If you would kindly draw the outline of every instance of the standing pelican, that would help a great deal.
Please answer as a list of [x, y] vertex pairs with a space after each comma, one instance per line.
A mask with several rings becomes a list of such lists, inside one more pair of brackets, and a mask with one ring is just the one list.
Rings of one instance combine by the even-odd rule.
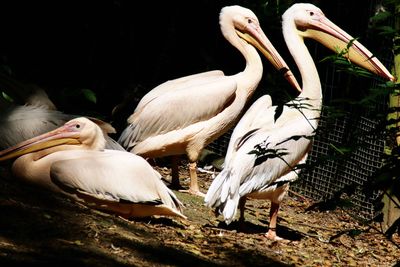
[[[189, 190], [183, 190], [190, 193], [205, 196], [200, 191], [197, 183], [196, 164], [200, 153], [204, 147], [227, 131], [237, 120], [248, 99], [252, 95], [261, 79], [263, 71], [262, 61], [255, 47], [259, 49], [271, 62], [275, 68], [284, 72], [286, 78], [294, 87], [299, 88], [296, 80], [286, 64], [264, 34], [255, 15], [251, 10], [238, 6], [223, 7], [220, 13], [220, 25], [222, 33], [227, 40], [242, 53], [246, 61], [246, 68], [241, 73], [226, 77], [222, 71], [211, 71], [184, 77], [166, 82], [156, 87], [144, 96], [136, 107], [135, 111], [127, 120], [129, 124], [122, 133], [118, 141], [128, 150], [136, 154], [151, 158], [175, 155], [185, 154], [189, 157], [190, 185]], [[176, 165], [172, 168], [172, 185], [179, 187], [179, 176]]]
[[[311, 138], [315, 133], [320, 115], [322, 103], [322, 94], [320, 81], [316, 67], [304, 42], [304, 38], [312, 38], [334, 50], [345, 48], [353, 38], [333, 23], [327, 19], [320, 9], [311, 4], [294, 4], [283, 15], [282, 27], [285, 41], [299, 69], [302, 79], [302, 92], [298, 97], [284, 105], [283, 111], [279, 114], [276, 106], [272, 106], [272, 102], [269, 96], [265, 96], [256, 101], [245, 114], [236, 126], [232, 135], [225, 159], [225, 166], [212, 183], [205, 197], [205, 202], [207, 206], [214, 208], [222, 214], [227, 225], [234, 219], [239, 205], [240, 211], [240, 221], [244, 220], [244, 209], [246, 198], [265, 199], [271, 200], [270, 219], [269, 229], [266, 234], [267, 238], [274, 240], [281, 239], [276, 234], [277, 217], [279, 206], [289, 187], [289, 183], [297, 178], [297, 174], [294, 170], [295, 166], [305, 161], [312, 144]], [[355, 40], [349, 49], [348, 58], [355, 63], [387, 79], [394, 80], [394, 78], [382, 64], [362, 45]]]
[[15, 146], [0, 152], [0, 160], [18, 157], [12, 164], [12, 171], [13, 175], [25, 181], [48, 189], [53, 191], [62, 193], [100, 209], [115, 213], [124, 217], [144, 217], [156, 215], [178, 216], [182, 218], [187, 218], [182, 213], [182, 205], [175, 195], [161, 180], [161, 175], [152, 168], [144, 158], [125, 151], [104, 149], [106, 141], [99, 126], [87, 118], [77, 118], [68, 122], [63, 126], [52, 131], [20, 143]]

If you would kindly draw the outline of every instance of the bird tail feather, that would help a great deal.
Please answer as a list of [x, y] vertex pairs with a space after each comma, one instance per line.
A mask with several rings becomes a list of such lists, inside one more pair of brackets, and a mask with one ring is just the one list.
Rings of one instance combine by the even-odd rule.
[[236, 194], [232, 197], [234, 198], [229, 198], [226, 202], [226, 203], [222, 212], [224, 219], [227, 225], [230, 224], [235, 217], [237, 211], [239, 199], [239, 195], [237, 194]]
[[240, 198], [239, 193], [239, 185], [233, 184], [231, 182], [233, 175], [230, 170], [225, 169], [219, 173], [210, 186], [208, 190], [204, 201], [205, 201], [206, 206], [216, 208], [220, 214], [222, 214], [227, 224], [231, 223], [236, 214], [237, 210], [238, 203]]
[[221, 203], [221, 192], [225, 181], [229, 179], [229, 172], [224, 169], [217, 175], [211, 184], [206, 194], [204, 201], [205, 201], [205, 205], [209, 207], [214, 208], [218, 207]]

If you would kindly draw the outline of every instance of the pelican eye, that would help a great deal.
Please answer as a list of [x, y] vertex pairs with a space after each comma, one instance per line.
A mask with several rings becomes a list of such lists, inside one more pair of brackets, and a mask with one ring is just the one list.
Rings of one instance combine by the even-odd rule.
[[80, 128], [80, 124], [76, 124], [77, 125], [75, 126], [78, 130]]
[[250, 23], [251, 25], [252, 21], [249, 17], [248, 22], [249, 23]]
[[315, 13], [311, 11], [309, 12], [310, 16], [313, 16], [314, 14]]

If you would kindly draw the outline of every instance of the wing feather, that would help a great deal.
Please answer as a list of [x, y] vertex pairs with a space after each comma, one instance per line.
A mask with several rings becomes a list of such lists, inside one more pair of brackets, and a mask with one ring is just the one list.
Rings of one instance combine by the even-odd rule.
[[[146, 203], [162, 203], [177, 210], [181, 210], [181, 204], [172, 191], [171, 192], [161, 180], [161, 175], [157, 172], [142, 158], [131, 153], [113, 150], [106, 150], [104, 151], [80, 151], [78, 157], [65, 160], [60, 160], [52, 164], [50, 172], [52, 181], [61, 187], [66, 187], [70, 189], [82, 191], [95, 198], [117, 202]], [[74, 153], [77, 151], [63, 151], [67, 153]]]
[[265, 127], [273, 122], [273, 114], [274, 107], [272, 107], [272, 98], [268, 95], [264, 95], [256, 100], [247, 110], [241, 118], [235, 127], [232, 133], [228, 147], [225, 161], [229, 163], [230, 156], [238, 143], [241, 138], [251, 132], [262, 127]]
[[[311, 143], [310, 139], [305, 137], [313, 134], [313, 130], [302, 116], [298, 116], [291, 119], [289, 124], [283, 123], [273, 127], [267, 124], [265, 127], [252, 132], [247, 137], [242, 139], [241, 144], [236, 150], [232, 149], [231, 155], [222, 172], [213, 181], [206, 195], [205, 200], [208, 206], [217, 208], [223, 215], [226, 222], [230, 223], [233, 219], [236, 213], [239, 199], [248, 194], [264, 190], [280, 179], [296, 179], [297, 177], [292, 171], [294, 166], [305, 159], [304, 155], [307, 153]], [[253, 153], [248, 153], [256, 149], [255, 147], [262, 144], [265, 148], [274, 150], [288, 152], [288, 154], [279, 156], [273, 156], [262, 158]], [[305, 136], [302, 138], [291, 138], [291, 136]], [[293, 116], [292, 112], [286, 114]]]
[[165, 82], [159, 85], [146, 94], [140, 101], [137, 106], [135, 110], [136, 111], [140, 110], [144, 106], [155, 98], [164, 94], [170, 91], [174, 91], [182, 89], [190, 88], [190, 87], [212, 81], [212, 80], [217, 79], [224, 76], [223, 72], [219, 70], [213, 70], [215, 71], [210, 71], [186, 76], [171, 80]]
[[14, 145], [18, 143], [44, 133], [55, 129], [71, 119], [75, 116], [65, 114], [61, 112], [40, 107], [34, 106], [14, 106], [2, 111], [0, 118], [0, 147], [3, 149]]
[[168, 92], [154, 99], [148, 103], [140, 110], [134, 113], [129, 120], [130, 124], [123, 132], [120, 137], [119, 142], [126, 148], [132, 148], [137, 143], [149, 137], [184, 128], [192, 124], [209, 119], [213, 117], [224, 109], [234, 99], [236, 91], [236, 81], [229, 77], [224, 77], [220, 78], [211, 82], [193, 86], [188, 88]]

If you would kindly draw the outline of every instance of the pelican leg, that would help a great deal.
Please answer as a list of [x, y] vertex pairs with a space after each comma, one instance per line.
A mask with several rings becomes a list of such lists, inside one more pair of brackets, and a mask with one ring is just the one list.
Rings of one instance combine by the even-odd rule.
[[270, 215], [270, 220], [269, 229], [267, 233], [266, 232], [266, 237], [271, 240], [276, 241], [282, 240], [282, 238], [278, 236], [277, 237], [276, 230], [277, 220], [279, 208], [279, 203], [277, 203], [271, 202]]
[[240, 198], [239, 203], [239, 209], [240, 213], [239, 222], [239, 229], [242, 231], [246, 231], [245, 218], [244, 216], [245, 206], [247, 200], [248, 199], [244, 196]]
[[239, 201], [239, 208], [240, 212], [239, 223], [241, 227], [243, 227], [245, 222], [244, 214], [246, 201], [248, 199], [245, 197], [241, 197]]
[[179, 157], [177, 156], [172, 156], [171, 158], [172, 162], [171, 171], [171, 188], [176, 189], [180, 189], [183, 187], [180, 185], [179, 174]]
[[188, 190], [179, 190], [182, 192], [186, 192], [191, 194], [196, 195], [203, 197], [205, 197], [205, 194], [201, 192], [200, 192], [198, 184], [197, 175], [197, 170], [196, 172], [197, 166], [196, 162], [190, 162], [189, 164], [190, 182], [190, 186]]

